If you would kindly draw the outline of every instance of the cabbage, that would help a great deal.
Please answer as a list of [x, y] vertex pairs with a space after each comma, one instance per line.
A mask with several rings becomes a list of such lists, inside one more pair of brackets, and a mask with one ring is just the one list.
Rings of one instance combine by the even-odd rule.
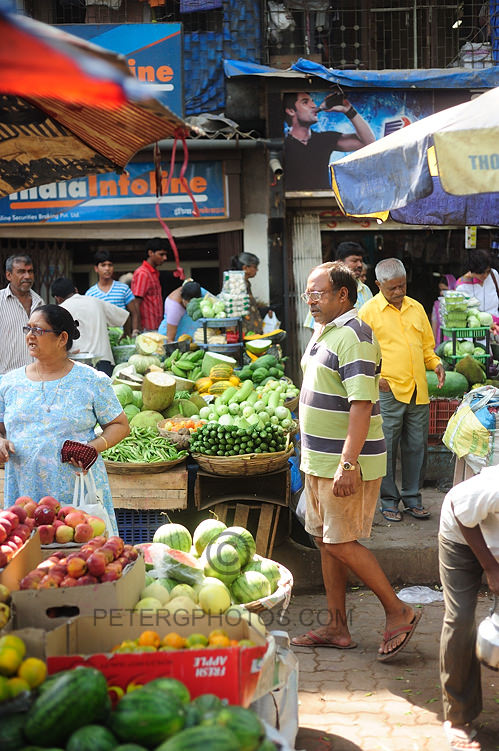
[[491, 326], [493, 323], [493, 318], [491, 314], [486, 312], [479, 312], [477, 317], [478, 317], [481, 326]]
[[140, 413], [140, 409], [136, 406], [135, 405], [130, 403], [131, 404], [127, 404], [124, 408], [124, 412], [129, 422], [130, 421], [131, 421], [134, 416]]
[[462, 355], [468, 354], [472, 355], [474, 351], [474, 345], [472, 341], [468, 340], [462, 340], [464, 341], [459, 341], [459, 354], [464, 354]]
[[481, 326], [479, 318], [475, 315], [468, 316], [466, 325], [470, 328], [478, 328]]
[[474, 355], [472, 356], [478, 355], [482, 355], [482, 356], [486, 354], [485, 350], [482, 347], [478, 346], [474, 348], [472, 354]]
[[123, 408], [130, 404], [132, 404], [133, 400], [133, 393], [132, 389], [128, 386], [123, 384], [117, 384], [112, 386], [113, 389], [120, 403]]
[[446, 357], [453, 355], [453, 345], [452, 341], [448, 341], [444, 344], [443, 351], [443, 355]]

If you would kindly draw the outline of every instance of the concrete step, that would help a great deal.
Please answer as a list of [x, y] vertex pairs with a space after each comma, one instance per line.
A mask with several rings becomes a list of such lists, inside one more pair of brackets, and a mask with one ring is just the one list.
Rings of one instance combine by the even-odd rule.
[[[378, 510], [375, 515], [371, 537], [361, 542], [373, 552], [392, 585], [426, 585], [431, 586], [439, 582], [438, 563], [438, 532], [440, 509], [446, 492], [433, 487], [425, 487], [423, 491], [423, 505], [432, 513], [428, 520], [417, 520], [404, 513], [402, 522], [394, 523], [387, 523]], [[289, 538], [274, 548], [272, 557], [291, 571], [294, 577], [294, 593], [299, 594], [323, 590], [320, 554], [316, 548], [307, 547]], [[349, 583], [356, 585], [360, 583], [353, 575]]]

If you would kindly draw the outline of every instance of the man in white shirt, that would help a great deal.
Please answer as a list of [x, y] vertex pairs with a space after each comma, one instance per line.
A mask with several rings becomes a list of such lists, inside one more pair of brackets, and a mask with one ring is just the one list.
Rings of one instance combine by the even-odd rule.
[[88, 352], [99, 359], [95, 368], [111, 376], [114, 362], [108, 334], [107, 326], [123, 326], [129, 315], [129, 311], [118, 307], [115, 305], [93, 297], [83, 296], [79, 294], [72, 281], [61, 276], [52, 283], [51, 291], [57, 303], [68, 310], [75, 320], [79, 321], [80, 338], [78, 342], [79, 352]]
[[499, 595], [499, 466], [484, 468], [478, 475], [453, 487], [446, 496], [442, 507], [439, 534], [439, 551], [440, 575], [444, 593], [445, 610], [440, 649], [440, 672], [445, 723], [444, 728], [451, 748], [473, 751], [479, 751], [480, 745], [475, 739], [471, 723], [482, 711], [480, 667], [475, 651], [476, 634], [475, 613], [477, 598], [484, 571], [490, 592]]

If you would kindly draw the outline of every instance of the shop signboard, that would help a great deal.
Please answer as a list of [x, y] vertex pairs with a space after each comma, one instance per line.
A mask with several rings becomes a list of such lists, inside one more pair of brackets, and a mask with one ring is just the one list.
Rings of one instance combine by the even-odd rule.
[[178, 23], [132, 23], [130, 24], [80, 24], [58, 25], [60, 29], [106, 49], [123, 55], [130, 71], [139, 80], [149, 83], [153, 88], [154, 96], [177, 115], [183, 116], [184, 110], [183, 101], [182, 24]]
[[284, 174], [286, 192], [331, 190], [328, 165], [360, 147], [391, 133], [433, 113], [432, 96], [430, 92], [377, 91], [361, 92], [353, 90], [346, 93], [339, 90], [336, 100], [328, 97], [328, 92], [292, 92], [282, 94], [285, 143], [285, 159]]
[[180, 166], [178, 162], [169, 186], [167, 170], [162, 171], [162, 196], [157, 200], [155, 185], [155, 168], [153, 163], [130, 163], [124, 174], [110, 173], [89, 176], [35, 187], [14, 193], [0, 199], [0, 225], [67, 224], [87, 222], [140, 221], [156, 220], [156, 205], [158, 201], [162, 218], [168, 221], [182, 219], [192, 219], [196, 217], [195, 201], [199, 214], [199, 220], [227, 218], [229, 214], [226, 183], [222, 162], [202, 162], [190, 162], [183, 181], [179, 178]]

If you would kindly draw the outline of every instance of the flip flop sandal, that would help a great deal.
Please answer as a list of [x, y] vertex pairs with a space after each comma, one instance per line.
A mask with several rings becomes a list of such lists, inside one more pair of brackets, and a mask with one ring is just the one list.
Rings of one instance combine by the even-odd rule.
[[426, 519], [430, 518], [430, 512], [423, 508], [417, 507], [407, 507], [409, 508], [404, 508], [404, 512], [417, 519]]
[[414, 633], [417, 626], [422, 616], [422, 610], [416, 611], [413, 619], [410, 624], [395, 629], [391, 631], [385, 631], [383, 638], [384, 644], [403, 634], [406, 634], [405, 639], [393, 650], [387, 653], [378, 653], [377, 659], [382, 662], [386, 662], [391, 659], [403, 649], [404, 649]]
[[473, 741], [478, 733], [475, 729], [470, 727], [469, 731], [462, 729], [453, 727], [449, 721], [444, 721], [443, 728], [451, 751], [480, 751], [481, 747], [478, 741]]
[[[312, 630], [301, 636], [292, 638], [290, 642], [292, 646], [303, 647], [312, 647], [310, 648], [323, 647], [332, 648], [342, 650], [346, 650], [356, 648], [357, 644], [353, 642], [345, 646], [323, 638], [315, 631]], [[310, 643], [302, 643], [302, 639], [308, 639]]]
[[401, 522], [403, 517], [401, 513], [398, 509], [394, 508], [392, 509], [381, 509], [381, 513], [385, 519], [390, 522]]

